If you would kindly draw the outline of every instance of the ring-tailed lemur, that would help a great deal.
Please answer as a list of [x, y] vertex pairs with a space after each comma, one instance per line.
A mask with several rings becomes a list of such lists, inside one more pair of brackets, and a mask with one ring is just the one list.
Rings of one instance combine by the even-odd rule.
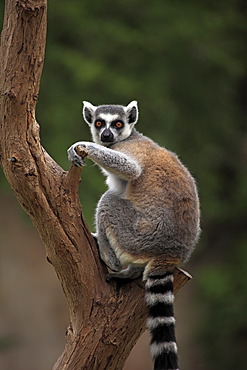
[[148, 138], [136, 131], [134, 127], [138, 119], [137, 101], [132, 101], [128, 106], [115, 105], [106, 105], [94, 106], [88, 102], [84, 102], [83, 113], [84, 118], [90, 127], [94, 143], [90, 142], [77, 142], [68, 149], [68, 159], [78, 166], [83, 165], [83, 161], [74, 148], [80, 145], [84, 148], [89, 158], [98, 164], [107, 178], [108, 191], [101, 197], [96, 210], [96, 235], [101, 257], [111, 271], [107, 278], [135, 278], [143, 274], [146, 291], [146, 302], [148, 309], [148, 316], [147, 325], [151, 335], [151, 350], [155, 370], [178, 369], [177, 350], [174, 327], [175, 323], [173, 308], [174, 295], [173, 290], [173, 269], [188, 260], [198, 239], [200, 231], [199, 220], [199, 202], [195, 182], [189, 172], [180, 161], [175, 154], [161, 147]]

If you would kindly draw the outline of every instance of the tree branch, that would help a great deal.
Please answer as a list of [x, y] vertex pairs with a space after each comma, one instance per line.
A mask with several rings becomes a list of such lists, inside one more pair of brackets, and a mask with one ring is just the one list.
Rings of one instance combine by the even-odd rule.
[[[109, 285], [105, 281], [106, 268], [100, 261], [96, 244], [84, 220], [78, 195], [81, 170], [73, 166], [66, 172], [48, 155], [40, 143], [39, 126], [35, 118], [35, 111], [44, 59], [46, 32], [46, 14], [47, 4], [45, 0], [6, 0], [4, 25], [1, 37], [0, 66], [0, 160], [5, 174], [17, 198], [37, 229], [44, 243], [48, 259], [52, 264], [62, 285], [68, 304], [71, 323], [67, 331], [65, 350], [54, 366], [55, 370], [68, 369], [121, 369], [133, 346], [144, 330], [146, 311], [143, 295], [143, 285], [140, 279], [120, 286], [115, 282]], [[191, 277], [177, 269], [175, 279], [176, 292]]]

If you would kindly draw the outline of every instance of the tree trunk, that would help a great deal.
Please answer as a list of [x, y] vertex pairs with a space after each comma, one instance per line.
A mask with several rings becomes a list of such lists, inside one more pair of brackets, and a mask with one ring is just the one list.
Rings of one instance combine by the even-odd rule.
[[[67, 331], [65, 350], [54, 366], [55, 370], [102, 369], [121, 369], [133, 346], [144, 330], [146, 312], [143, 296], [143, 285], [141, 279], [119, 286], [114, 281], [110, 284], [105, 282], [106, 267], [100, 261], [96, 244], [84, 221], [78, 196], [78, 187], [80, 180], [81, 170], [73, 166], [66, 172], [48, 155], [40, 143], [39, 126], [35, 118], [35, 111], [44, 59], [46, 32], [46, 16], [47, 4], [46, 0], [6, 0], [4, 25], [1, 37], [0, 74], [0, 158], [5, 175], [18, 200], [29, 216], [44, 242], [48, 259], [54, 267], [67, 299], [71, 322]], [[176, 291], [189, 279], [189, 275], [177, 269], [175, 280]]]

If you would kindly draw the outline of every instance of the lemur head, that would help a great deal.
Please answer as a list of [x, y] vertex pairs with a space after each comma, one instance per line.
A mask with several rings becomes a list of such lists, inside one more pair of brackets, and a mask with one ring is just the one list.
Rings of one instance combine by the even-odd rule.
[[91, 130], [92, 136], [94, 142], [106, 146], [123, 140], [130, 136], [134, 126], [138, 119], [138, 111], [137, 102], [133, 101], [126, 106], [118, 105], [105, 105], [95, 106], [85, 100], [83, 103], [83, 115], [84, 119], [89, 125]]

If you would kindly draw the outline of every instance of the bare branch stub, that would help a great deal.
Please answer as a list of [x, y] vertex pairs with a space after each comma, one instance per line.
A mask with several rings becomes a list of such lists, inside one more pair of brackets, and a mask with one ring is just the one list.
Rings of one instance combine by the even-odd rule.
[[88, 152], [85, 147], [81, 146], [83, 145], [78, 145], [75, 149], [76, 153], [83, 159], [87, 157], [88, 153]]

